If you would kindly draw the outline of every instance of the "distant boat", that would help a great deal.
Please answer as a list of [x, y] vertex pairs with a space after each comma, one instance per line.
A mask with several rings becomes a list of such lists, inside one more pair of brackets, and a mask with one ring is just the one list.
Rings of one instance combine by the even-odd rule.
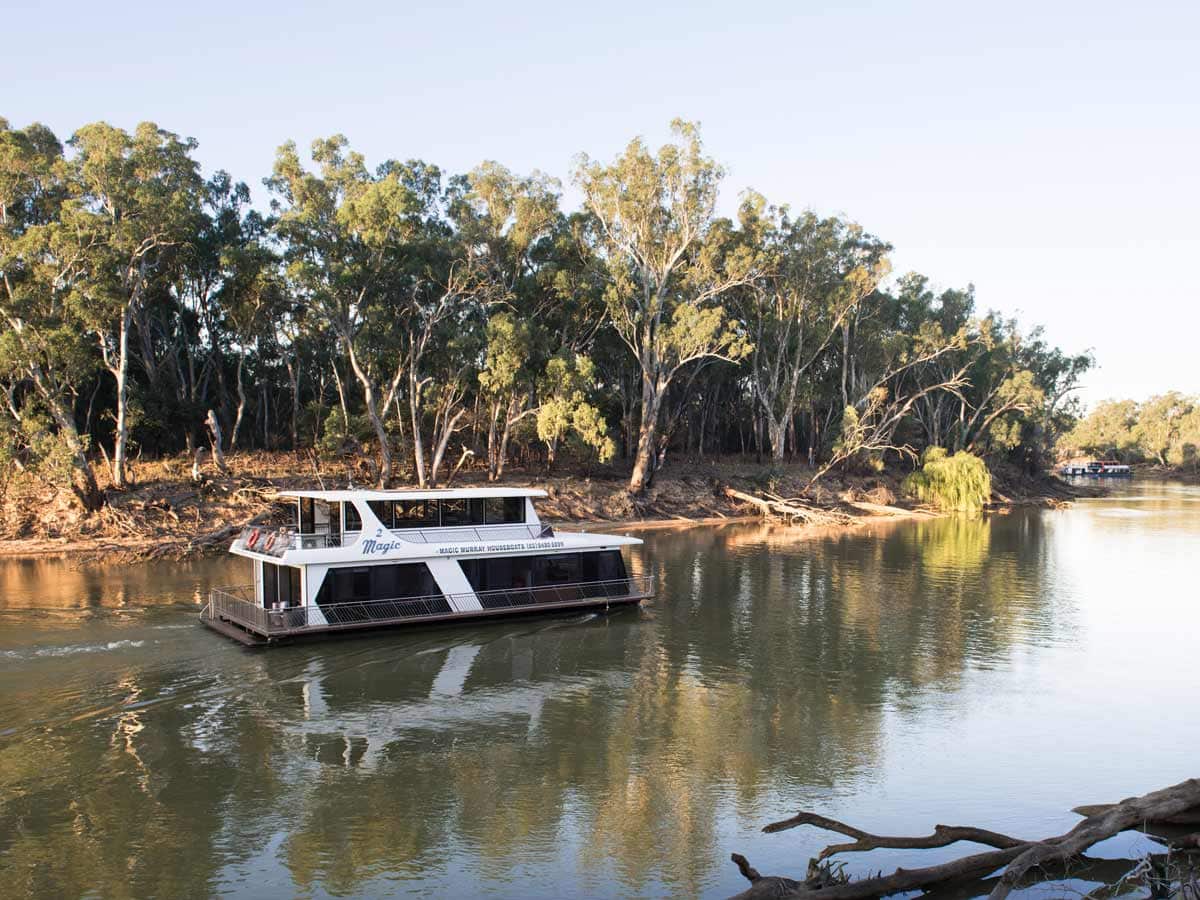
[[1059, 474], [1064, 476], [1085, 477], [1132, 477], [1132, 468], [1115, 460], [1092, 460], [1084, 463], [1069, 463], [1060, 467]]
[[295, 519], [290, 527], [246, 527], [229, 550], [251, 561], [250, 583], [242, 587], [213, 590], [200, 618], [205, 625], [249, 645], [264, 644], [293, 638], [371, 628], [465, 621], [505, 615], [559, 612], [633, 604], [654, 595], [654, 577], [628, 574], [620, 548], [643, 543], [638, 538], [582, 532], [561, 532], [540, 521], [532, 501], [547, 494], [540, 490], [505, 488], [411, 491], [338, 490], [282, 492], [295, 500]]

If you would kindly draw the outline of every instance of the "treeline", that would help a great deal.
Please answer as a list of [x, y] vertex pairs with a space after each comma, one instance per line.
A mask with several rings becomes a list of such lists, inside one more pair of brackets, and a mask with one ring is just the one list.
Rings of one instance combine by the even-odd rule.
[[69, 482], [88, 509], [103, 503], [93, 466], [104, 464], [115, 487], [125, 486], [130, 455], [264, 448], [371, 454], [381, 485], [400, 477], [436, 484], [457, 463], [473, 459], [496, 480], [514, 455], [550, 467], [558, 454], [631, 461], [630, 491], [642, 491], [671, 453], [735, 453], [808, 459], [820, 469], [936, 445], [1040, 465], [1073, 418], [1072, 392], [1091, 357], [1065, 354], [1011, 319], [976, 311], [972, 288], [935, 291], [916, 273], [889, 282], [891, 246], [849, 221], [771, 205], [757, 193], [743, 195], [734, 220], [716, 215], [723, 169], [704, 153], [696, 126], [676, 121], [673, 140], [655, 152], [636, 138], [612, 161], [578, 158], [571, 175], [585, 202], [576, 211], [561, 208], [561, 183], [541, 173], [517, 175], [495, 162], [449, 177], [427, 161], [388, 159], [372, 168], [341, 136], [315, 141], [306, 159], [290, 141], [279, 148], [267, 186], [270, 209], [254, 209], [247, 187], [222, 171], [205, 181], [194, 157], [195, 143], [145, 122], [131, 134], [101, 122], [82, 127], [64, 144], [41, 124], [16, 130], [0, 119], [0, 370], [5, 398], [4, 465], [41, 471]]
[[1139, 402], [1132, 400], [1109, 400], [1100, 403], [1061, 438], [1060, 455], [1088, 454], [1116, 458], [1128, 463], [1153, 462], [1163, 466], [1197, 468], [1200, 464], [1200, 398], [1176, 392], [1170, 392]]

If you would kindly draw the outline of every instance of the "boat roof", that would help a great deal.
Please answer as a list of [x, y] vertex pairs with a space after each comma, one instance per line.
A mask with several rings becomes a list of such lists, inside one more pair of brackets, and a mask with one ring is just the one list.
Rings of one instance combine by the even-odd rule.
[[546, 491], [532, 488], [472, 487], [449, 489], [410, 489], [382, 490], [355, 488], [332, 490], [283, 490], [278, 492], [281, 497], [310, 498], [331, 502], [397, 500], [473, 499], [478, 498], [547, 497]]

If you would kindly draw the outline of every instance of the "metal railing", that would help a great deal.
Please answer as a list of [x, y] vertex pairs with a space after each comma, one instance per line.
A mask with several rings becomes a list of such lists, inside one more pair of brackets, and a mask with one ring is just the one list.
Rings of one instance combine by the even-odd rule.
[[[411, 598], [394, 598], [364, 601], [346, 601], [321, 605], [265, 609], [253, 602], [253, 586], [214, 589], [201, 617], [215, 620], [225, 620], [267, 637], [390, 624], [429, 618], [480, 615], [487, 611], [569, 605], [606, 600], [631, 601], [652, 597], [655, 580], [650, 574], [610, 580], [482, 591], [471, 593], [440, 594]], [[482, 610], [455, 610], [460, 605], [469, 606], [472, 598], [478, 598]]]
[[[280, 557], [289, 550], [298, 549], [319, 549], [342, 546], [341, 535], [326, 532], [300, 533], [289, 527], [272, 528], [265, 526], [247, 526], [242, 529], [238, 539], [238, 545], [244, 549], [270, 556]], [[258, 534], [253, 547], [249, 546], [248, 540], [257, 530]]]
[[389, 530], [392, 535], [406, 541], [414, 543], [440, 543], [469, 541], [482, 542], [541, 539], [554, 537], [554, 528], [547, 524], [535, 525], [513, 524], [511, 525], [486, 525], [481, 527], [471, 526], [448, 526], [417, 529], [397, 528]]
[[[548, 524], [523, 525], [453, 526], [417, 529], [390, 529], [389, 534], [410, 543], [430, 544], [456, 542], [489, 542], [554, 538], [554, 528]], [[300, 533], [289, 527], [272, 528], [263, 526], [247, 526], [242, 529], [237, 542], [241, 548], [272, 557], [281, 557], [289, 550], [307, 550], [346, 546], [356, 540], [359, 532], [348, 532], [346, 536], [326, 532]], [[254, 532], [258, 532], [253, 548], [247, 543]]]

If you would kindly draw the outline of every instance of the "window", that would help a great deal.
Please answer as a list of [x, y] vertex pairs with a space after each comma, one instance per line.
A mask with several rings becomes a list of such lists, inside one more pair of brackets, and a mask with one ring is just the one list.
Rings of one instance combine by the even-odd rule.
[[384, 527], [390, 529], [394, 527], [393, 520], [393, 501], [368, 501], [368, 506], [371, 511], [379, 520]]
[[484, 504], [482, 499], [453, 499], [455, 500], [441, 500], [441, 526], [459, 526], [484, 524]]
[[541, 585], [568, 584], [580, 581], [580, 561], [579, 554], [562, 554], [552, 556], [534, 557], [534, 584]]
[[424, 500], [403, 500], [393, 502], [393, 528], [426, 528], [439, 526], [437, 502]]
[[318, 593], [316, 603], [320, 605], [374, 600], [379, 601], [418, 598], [439, 598], [439, 607], [444, 604], [440, 591], [426, 563], [414, 563], [357, 567], [335, 567], [328, 571]]
[[486, 498], [486, 524], [517, 524], [525, 522], [525, 499], [521, 497], [500, 497], [496, 498]]
[[531, 586], [532, 557], [509, 557], [503, 558], [463, 560], [461, 564], [464, 572], [473, 589], [477, 591], [489, 591], [527, 588]]
[[268, 610], [278, 603], [283, 606], [301, 606], [302, 598], [299, 568], [263, 562], [262, 576], [263, 586], [263, 604]]
[[344, 510], [345, 522], [345, 526], [344, 530], [348, 532], [362, 531], [362, 524], [361, 517], [354, 505], [348, 501], [342, 504]]
[[309, 497], [298, 498], [299, 509], [298, 526], [300, 533], [307, 534], [312, 534], [315, 530], [315, 502], [313, 498]]

